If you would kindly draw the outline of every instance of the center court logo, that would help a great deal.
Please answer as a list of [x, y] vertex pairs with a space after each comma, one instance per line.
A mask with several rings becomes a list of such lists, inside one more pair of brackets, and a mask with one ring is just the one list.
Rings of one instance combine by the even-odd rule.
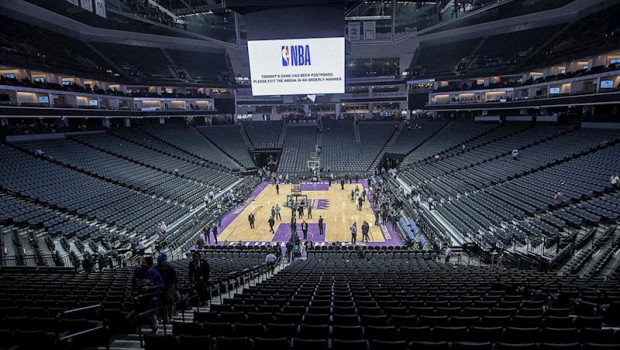
[[281, 45], [281, 50], [282, 66], [311, 66], [311, 60], [310, 49], [309, 45]]

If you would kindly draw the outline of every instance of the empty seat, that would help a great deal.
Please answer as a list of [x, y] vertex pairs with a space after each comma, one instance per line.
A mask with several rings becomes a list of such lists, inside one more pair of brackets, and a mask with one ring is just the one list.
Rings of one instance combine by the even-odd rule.
[[572, 343], [578, 342], [578, 333], [576, 328], [554, 328], [548, 327], [542, 329], [541, 342], [561, 344]]
[[216, 337], [216, 345], [219, 350], [231, 350], [246, 349], [251, 347], [251, 343], [248, 337]]
[[372, 340], [371, 343], [371, 350], [407, 350], [407, 342], [403, 340], [398, 341], [390, 340]]
[[288, 339], [283, 337], [266, 338], [260, 337], [256, 337], [254, 340], [254, 349], [259, 350], [286, 350], [290, 349], [290, 344]]
[[334, 350], [367, 350], [367, 342], [363, 339], [333, 339], [331, 349]]
[[512, 343], [524, 343], [537, 342], [539, 338], [540, 329], [537, 327], [520, 328], [516, 327], [507, 327], [504, 331], [503, 342]]
[[310, 324], [302, 324], [299, 328], [298, 338], [307, 339], [327, 339], [329, 336], [329, 328], [327, 324], [318, 325]]
[[473, 326], [469, 328], [468, 339], [473, 342], [483, 342], [487, 341], [494, 342], [500, 342], [502, 338], [503, 332], [503, 328], [499, 326], [493, 327], [483, 327]]
[[488, 342], [456, 342], [451, 345], [451, 350], [491, 350], [492, 348], [492, 343]]
[[463, 326], [457, 327], [437, 326], [432, 329], [432, 339], [436, 341], [452, 341], [450, 342], [458, 341], [462, 341], [466, 340], [467, 334], [467, 328]]
[[412, 345], [412, 349], [418, 349], [439, 350], [449, 350], [449, 343], [445, 341], [436, 342], [426, 341], [413, 341]]
[[538, 350], [580, 350], [581, 348], [579, 344], [580, 343], [541, 343], [543, 344], [539, 344]]
[[292, 345], [295, 350], [328, 350], [328, 339], [315, 339], [293, 338]]
[[398, 339], [410, 341], [417, 340], [431, 340], [431, 328], [428, 326], [418, 326], [414, 327], [408, 326], [401, 326], [398, 331]]
[[284, 337], [288, 339], [292, 339], [296, 335], [297, 331], [297, 326], [294, 324], [282, 324], [269, 323], [267, 326], [267, 332], [269, 336], [278, 337]]
[[359, 339], [363, 337], [363, 331], [361, 326], [346, 326], [334, 325], [332, 331], [332, 335], [334, 339], [338, 339], [351, 340]]
[[245, 323], [236, 323], [235, 326], [235, 335], [239, 337], [247, 337], [251, 338], [256, 337], [260, 337], [265, 335], [265, 328], [262, 324], [258, 323], [251, 323], [253, 324]]
[[311, 313], [304, 315], [304, 323], [307, 324], [328, 324], [329, 322], [329, 314], [309, 314]]
[[387, 341], [396, 339], [397, 334], [397, 328], [394, 326], [365, 326], [366, 334], [366, 338], [370, 340], [385, 340]]
[[533, 343], [508, 343], [500, 342], [502, 343], [497, 343], [494, 348], [494, 350], [537, 350], [537, 344]]
[[[361, 324], [365, 326], [387, 326], [388, 324], [388, 319], [386, 315], [363, 315], [359, 318], [361, 318]], [[413, 324], [415, 325], [416, 320], [414, 320]]]
[[[179, 340], [180, 348], [185, 349], [197, 350], [202, 349], [206, 346], [210, 345], [212, 338], [209, 336], [203, 335], [199, 336], [185, 335], [180, 335]], [[157, 345], [163, 345], [162, 343]], [[167, 347], [162, 349], [168, 349]]]
[[332, 318], [333, 322], [333, 325], [341, 325], [345, 326], [352, 325], [359, 325], [359, 320], [357, 315], [355, 314], [333, 314]]

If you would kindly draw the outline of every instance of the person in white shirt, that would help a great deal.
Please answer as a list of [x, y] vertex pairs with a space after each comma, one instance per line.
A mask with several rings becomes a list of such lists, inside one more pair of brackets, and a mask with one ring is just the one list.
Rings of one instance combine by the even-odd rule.
[[205, 203], [205, 206], [208, 206], [210, 199], [209, 195], [207, 194], [206, 194], [203, 199]]
[[146, 247], [143, 241], [139, 241], [137, 246], [138, 254], [140, 255], [144, 255]]
[[617, 187], [620, 182], [620, 177], [619, 177], [617, 172], [614, 172], [611, 177], [610, 180], [612, 186]]
[[164, 221], [162, 221], [159, 227], [159, 229], [161, 233], [161, 234], [165, 234], [167, 230], [167, 227]]
[[448, 263], [452, 254], [452, 251], [450, 247], [448, 247], [450, 246], [446, 247], [445, 254], [445, 262]]
[[214, 192], [212, 191], [210, 191], [208, 195], [211, 200], [214, 198]]
[[429, 211], [430, 210], [434, 209], [433, 208], [433, 206], [434, 200], [432, 196], [428, 198]]
[[514, 148], [516, 149], [513, 149], [511, 153], [513, 160], [517, 160], [519, 153], [518, 149]]
[[418, 193], [416, 193], [413, 199], [414, 199], [414, 201], [417, 209], [418, 208], [419, 208], [421, 201], [421, 195]]

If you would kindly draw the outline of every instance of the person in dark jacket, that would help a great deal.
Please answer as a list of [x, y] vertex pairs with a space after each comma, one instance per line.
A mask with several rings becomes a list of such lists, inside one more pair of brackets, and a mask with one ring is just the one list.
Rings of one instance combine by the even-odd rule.
[[209, 299], [210, 294], [209, 292], [210, 266], [206, 260], [201, 258], [200, 253], [195, 250], [192, 254], [192, 260], [189, 264], [189, 277], [190, 283], [194, 283], [195, 289], [199, 296], [200, 303], [202, 306], [206, 306]]
[[176, 293], [178, 289], [178, 279], [176, 271], [167, 261], [167, 255], [161, 252], [157, 258], [157, 270], [160, 274], [164, 283], [161, 300], [163, 305], [161, 312], [162, 318], [167, 322], [171, 322], [173, 316], [176, 312]]

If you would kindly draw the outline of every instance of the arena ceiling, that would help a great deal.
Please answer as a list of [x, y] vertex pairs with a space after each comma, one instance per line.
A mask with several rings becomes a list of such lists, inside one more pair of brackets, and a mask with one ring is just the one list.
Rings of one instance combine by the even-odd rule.
[[[379, 2], [385, 2], [389, 3], [392, 1], [373, 1], [351, 0], [227, 0], [222, 3], [225, 7], [241, 14], [245, 14], [263, 9], [283, 7], [299, 7], [316, 6], [331, 6], [342, 5], [344, 9], [352, 9], [362, 3]], [[407, 2], [411, 3], [416, 2], [436, 2], [440, 0], [398, 0], [397, 3], [403, 3]]]

